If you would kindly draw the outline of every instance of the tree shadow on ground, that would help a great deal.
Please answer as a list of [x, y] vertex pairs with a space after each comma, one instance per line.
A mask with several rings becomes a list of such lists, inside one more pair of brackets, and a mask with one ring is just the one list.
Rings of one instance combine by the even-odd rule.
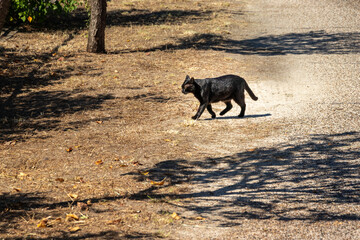
[[[19, 192], [17, 193], [4, 193], [0, 194], [0, 233], [3, 234], [11, 233], [11, 230], [19, 228], [22, 222], [18, 220], [26, 221], [26, 219], [33, 219], [36, 215], [36, 219], [39, 223], [42, 218], [47, 218], [51, 215], [50, 219], [62, 218], [64, 213], [61, 209], [69, 209], [69, 206], [76, 205], [77, 201], [73, 202], [69, 201], [59, 202], [53, 202], [45, 197], [44, 198], [45, 193], [33, 192], [35, 193], [23, 193]], [[151, 233], [151, 231], [143, 232], [134, 230], [120, 231], [107, 230], [105, 231], [101, 230], [90, 233], [87, 230], [87, 233], [72, 233], [62, 229], [61, 225], [60, 228], [53, 231], [50, 231], [46, 237], [42, 237], [34, 235], [30, 236], [14, 236], [7, 238], [0, 235], [2, 239], [35, 239], [39, 240], [46, 239], [71, 239], [75, 240], [80, 239], [144, 239], [163, 238], [158, 232]], [[113, 201], [121, 198], [120, 197], [116, 198], [112, 197], [104, 197], [102, 198], [97, 198], [91, 199], [92, 203], [97, 203], [105, 201]]]
[[[158, 188], [152, 187], [131, 196], [132, 199], [159, 199], [169, 196], [182, 199], [193, 199], [183, 204], [184, 210], [191, 211], [198, 215], [216, 216], [222, 218], [221, 225], [231, 224], [231, 221], [242, 219], [272, 219], [284, 221], [300, 220], [315, 221], [350, 220], [360, 220], [360, 214], [352, 211], [344, 211], [343, 206], [358, 206], [360, 202], [360, 178], [359, 174], [360, 160], [360, 154], [358, 150], [360, 143], [360, 132], [346, 132], [339, 134], [328, 134], [313, 135], [310, 140], [295, 144], [287, 143], [270, 148], [264, 148], [254, 149], [219, 158], [210, 158], [199, 161], [190, 161], [183, 159], [170, 160], [159, 163], [149, 170], [149, 179], [158, 179], [168, 178], [169, 185], [163, 188], [172, 187], [185, 182], [190, 183], [193, 188], [192, 193], [169, 194], [157, 193]], [[142, 181], [142, 177], [138, 177], [138, 181]], [[333, 206], [341, 206], [337, 208]]]
[[[54, 91], [48, 90], [38, 91], [37, 89], [58, 84], [70, 76], [87, 74], [90, 78], [101, 74], [92, 72], [98, 69], [86, 63], [79, 64], [78, 62], [69, 65], [73, 60], [71, 55], [63, 56], [57, 54], [60, 47], [64, 45], [74, 37], [69, 33], [69, 37], [49, 52], [45, 53], [23, 53], [15, 51], [15, 49], [0, 49], [3, 54], [0, 65], [4, 72], [0, 77], [0, 141], [24, 140], [26, 135], [33, 135], [36, 131], [56, 129], [62, 123], [56, 117], [81, 111], [99, 109], [104, 101], [113, 98], [111, 95], [107, 94], [88, 95], [82, 94], [80, 89], [69, 91]], [[76, 128], [85, 123], [77, 122], [72, 126]], [[66, 61], [69, 63], [64, 65], [58, 64], [59, 61]]]
[[[126, 27], [140, 25], [148, 26], [151, 25], [160, 25], [165, 24], [176, 25], [184, 23], [182, 22], [192, 23], [210, 19], [213, 12], [211, 11], [183, 10], [168, 10], [154, 11], [139, 9], [133, 9], [129, 10], [112, 10], [107, 12], [107, 26], [121, 26]], [[60, 17], [50, 17], [45, 23], [32, 24], [31, 27], [25, 24], [24, 26], [19, 28], [19, 31], [27, 32], [28, 31], [54, 31], [58, 30], [67, 31], [65, 30], [75, 31], [87, 28], [87, 24], [89, 17], [87, 12], [84, 8], [79, 8], [69, 15]], [[5, 37], [10, 31], [9, 30], [4, 32]]]
[[[107, 100], [115, 98], [109, 94], [98, 94], [95, 96], [81, 94], [77, 94], [76, 91], [72, 92], [66, 91], [37, 91], [39, 92], [29, 93], [23, 96], [19, 96], [13, 101], [11, 105], [4, 108], [0, 116], [1, 124], [0, 130], [1, 132], [0, 141], [21, 140], [25, 139], [24, 135], [36, 135], [36, 132], [41, 131], [47, 131], [61, 127], [62, 128], [61, 120], [57, 119], [61, 116], [82, 111], [88, 111], [102, 108], [102, 104]], [[87, 122], [74, 122], [66, 128], [77, 129]]]
[[[291, 33], [280, 35], [272, 35], [260, 37], [252, 39], [242, 40], [235, 40], [224, 38], [223, 36], [212, 34], [199, 34], [186, 38], [178, 39], [178, 43], [174, 44], [168, 44], [148, 49], [138, 50], [144, 52], [172, 50], [180, 50], [193, 48], [201, 50], [209, 50], [222, 51], [234, 54], [249, 55], [259, 55], [268, 56], [292, 54], [355, 54], [360, 53], [360, 32], [336, 33], [328, 33], [324, 31], [311, 32], [304, 33]], [[121, 52], [126, 53], [126, 49]]]
[[153, 12], [148, 10], [134, 9], [129, 11], [123, 10], [107, 11], [107, 26], [124, 26], [145, 25], [143, 26], [152, 25], [157, 25], [168, 24], [175, 25], [185, 23], [183, 22], [192, 23], [197, 22], [209, 19], [211, 18], [212, 11], [181, 10], [167, 10], [157, 11]]

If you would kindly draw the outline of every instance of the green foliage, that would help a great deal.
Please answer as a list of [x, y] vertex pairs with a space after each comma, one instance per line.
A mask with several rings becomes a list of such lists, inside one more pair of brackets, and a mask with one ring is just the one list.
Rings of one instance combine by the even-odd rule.
[[79, 4], [79, 0], [11, 0], [11, 6], [9, 12], [9, 20], [12, 22], [41, 22], [45, 21], [47, 16], [57, 16], [63, 14], [69, 13], [77, 8]]

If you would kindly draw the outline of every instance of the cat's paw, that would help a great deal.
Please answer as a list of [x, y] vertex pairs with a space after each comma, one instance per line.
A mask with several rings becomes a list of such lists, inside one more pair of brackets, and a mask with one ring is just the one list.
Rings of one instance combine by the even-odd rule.
[[211, 116], [212, 119], [215, 119], [216, 117], [215, 113], [214, 115]]
[[195, 116], [190, 117], [194, 120], [198, 119], [197, 118], [196, 114]]
[[244, 114], [241, 114], [237, 116], [240, 118], [244, 118]]

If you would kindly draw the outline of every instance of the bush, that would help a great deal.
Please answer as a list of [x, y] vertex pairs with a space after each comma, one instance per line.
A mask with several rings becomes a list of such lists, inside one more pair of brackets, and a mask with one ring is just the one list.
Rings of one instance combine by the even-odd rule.
[[79, 4], [79, 0], [11, 0], [11, 6], [9, 10], [9, 21], [12, 22], [43, 22], [49, 16], [57, 16], [69, 13], [77, 8]]

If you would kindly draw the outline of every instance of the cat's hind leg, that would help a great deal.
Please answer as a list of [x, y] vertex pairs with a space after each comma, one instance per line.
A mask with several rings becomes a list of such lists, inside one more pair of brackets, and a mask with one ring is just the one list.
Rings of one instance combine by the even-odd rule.
[[216, 114], [213, 112], [211, 104], [208, 104], [207, 107], [208, 112], [212, 115], [211, 116], [213, 119], [216, 118]]
[[228, 112], [228, 111], [232, 109], [233, 105], [232, 107], [231, 101], [226, 101], [228, 102], [223, 102], [226, 104], [226, 108], [222, 111], [220, 113], [221, 116]]
[[235, 100], [235, 101], [241, 108], [240, 114], [237, 116], [241, 118], [244, 117], [246, 108], [245, 99], [245, 98], [244, 94], [240, 94], [236, 96], [234, 100]]

